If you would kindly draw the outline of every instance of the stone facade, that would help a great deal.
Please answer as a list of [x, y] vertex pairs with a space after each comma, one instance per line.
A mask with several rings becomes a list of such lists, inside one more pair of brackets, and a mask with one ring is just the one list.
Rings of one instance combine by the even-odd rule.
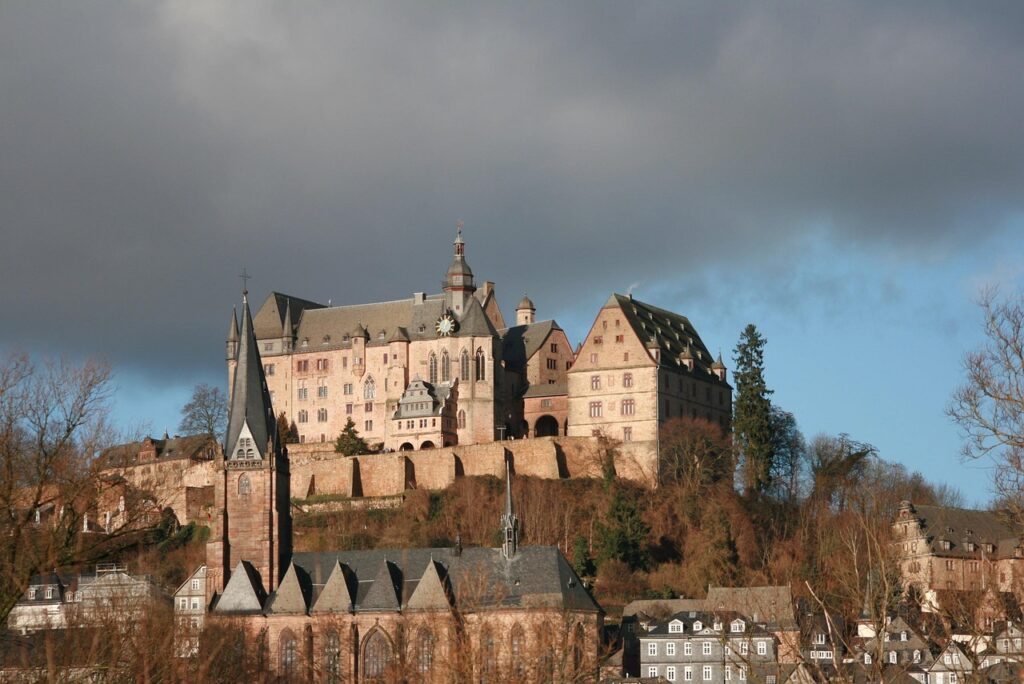
[[583, 436], [599, 433], [620, 441], [657, 441], [660, 423], [672, 417], [699, 417], [717, 423], [728, 431], [731, 413], [731, 388], [725, 380], [726, 370], [720, 359], [715, 362], [689, 321], [684, 317], [621, 295], [612, 295], [598, 314], [568, 374], [568, 435]]

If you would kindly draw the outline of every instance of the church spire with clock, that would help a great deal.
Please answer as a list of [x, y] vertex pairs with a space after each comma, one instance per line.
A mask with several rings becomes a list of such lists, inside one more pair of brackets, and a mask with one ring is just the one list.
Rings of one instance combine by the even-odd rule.
[[448, 307], [459, 319], [465, 313], [469, 300], [474, 294], [476, 290], [472, 271], [465, 259], [465, 245], [462, 235], [462, 225], [461, 220], [457, 225], [457, 235], [454, 241], [454, 253], [453, 260], [447, 271], [443, 286]]
[[287, 450], [280, 440], [265, 374], [254, 332], [252, 318], [247, 299], [247, 291], [243, 291], [241, 330], [238, 338], [229, 401], [228, 425], [222, 451], [215, 463], [214, 510], [214, 528], [207, 546], [207, 590], [210, 595], [224, 591], [231, 573], [245, 561], [259, 576], [265, 592], [272, 592], [277, 586], [291, 557], [290, 478]]

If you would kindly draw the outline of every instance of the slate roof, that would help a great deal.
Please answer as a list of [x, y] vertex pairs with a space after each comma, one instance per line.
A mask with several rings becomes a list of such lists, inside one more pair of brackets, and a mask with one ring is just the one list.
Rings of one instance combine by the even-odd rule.
[[706, 599], [706, 609], [711, 610], [731, 610], [746, 616], [756, 622], [767, 622], [770, 628], [787, 631], [800, 629], [797, 622], [791, 590], [789, 586], [729, 587], [709, 587]]
[[[986, 511], [927, 505], [913, 505], [913, 513], [920, 522], [932, 552], [943, 557], [952, 557], [975, 558], [980, 557], [981, 550], [970, 551], [966, 549], [965, 542], [972, 541], [978, 544], [990, 543], [994, 545], [996, 556], [1000, 558], [1013, 557], [1015, 548], [1020, 541], [1019, 533], [1002, 521], [998, 513]], [[951, 547], [948, 551], [940, 548], [943, 540], [951, 541]]]
[[253, 330], [253, 322], [247, 301], [243, 299], [242, 326], [240, 342], [229, 409], [229, 420], [224, 445], [225, 457], [230, 458], [243, 427], [247, 423], [257, 450], [261, 458], [267, 459], [271, 454], [266, 453], [269, 439], [276, 438], [276, 422], [256, 339]]
[[[212, 458], [216, 440], [207, 435], [192, 435], [163, 439], [151, 439], [156, 449], [156, 460], [161, 461], [190, 458], [201, 459]], [[133, 442], [110, 447], [102, 453], [101, 458], [105, 464], [111, 467], [133, 465], [138, 462], [138, 455], [144, 444], [143, 442]]]
[[213, 608], [214, 612], [237, 614], [252, 614], [261, 613], [267, 598], [259, 572], [247, 561], [240, 561], [236, 567], [223, 591], [217, 599]]
[[521, 368], [543, 345], [553, 330], [562, 330], [554, 320], [548, 320], [526, 325], [513, 326], [501, 331], [503, 347], [503, 357], [508, 368]]
[[[404, 335], [410, 340], [435, 339], [435, 322], [445, 310], [444, 294], [426, 296], [419, 305], [414, 298], [375, 303], [304, 309], [298, 321], [296, 352], [319, 349], [349, 348], [352, 333], [361, 325], [368, 332], [370, 345], [385, 344], [397, 333], [397, 328], [404, 328]], [[279, 333], [268, 337], [280, 337]], [[308, 346], [302, 347], [304, 339]]]
[[[651, 625], [645, 633], [640, 633], [639, 638], [662, 637], [678, 638], [679, 634], [686, 636], [700, 635], [706, 633], [712, 633], [731, 634], [730, 624], [737, 619], [744, 621], [744, 630], [741, 635], [764, 634], [769, 631], [765, 623], [752, 621], [747, 616], [735, 611], [680, 611]], [[669, 631], [669, 624], [677, 621], [683, 623], [683, 633], [674, 633]], [[701, 630], [695, 633], [694, 623], [701, 623]], [[714, 626], [717, 621], [721, 628], [715, 631]]]
[[[297, 571], [304, 570], [309, 576], [312, 593], [308, 603], [315, 611], [348, 610], [349, 596], [354, 596], [355, 611], [396, 610], [400, 609], [421, 610], [431, 609], [450, 598], [463, 610], [524, 607], [563, 609], [598, 613], [602, 611], [556, 547], [522, 546], [511, 560], [504, 559], [500, 549], [473, 547], [458, 552], [450, 548], [383, 549], [356, 551], [294, 553], [292, 561]], [[263, 586], [251, 565], [243, 563], [243, 571], [236, 570], [215, 607], [218, 612], [253, 612], [255, 586]], [[294, 608], [293, 600], [299, 595], [283, 581], [280, 589], [267, 601], [265, 596], [259, 602], [272, 612], [280, 612], [281, 606], [277, 594], [287, 593], [288, 610]]]
[[304, 569], [292, 563], [289, 567], [277, 590], [273, 593], [267, 603], [266, 613], [279, 613], [304, 614], [308, 612], [312, 595], [312, 584], [308, 574]]
[[[707, 381], [719, 383], [728, 386], [724, 380], [719, 380], [712, 370], [714, 359], [691, 323], [686, 317], [637, 300], [629, 296], [613, 293], [602, 308], [619, 307], [631, 327], [648, 349], [660, 350], [660, 366], [695, 375]], [[682, 362], [681, 355], [688, 350], [693, 357], [695, 366], [691, 372]]]
[[491, 321], [487, 316], [480, 302], [474, 297], [469, 299], [458, 325], [455, 335], [457, 337], [497, 337], [499, 334]]
[[534, 398], [567, 395], [567, 383], [546, 383], [530, 385], [523, 394], [523, 398]]
[[311, 301], [278, 292], [271, 292], [261, 306], [253, 320], [255, 333], [258, 339], [282, 337], [287, 314], [289, 314], [292, 322], [299, 318], [303, 312], [309, 309], [322, 309], [324, 305]]
[[645, 599], [632, 601], [624, 606], [622, 614], [623, 618], [641, 615], [645, 617], [654, 616], [669, 615], [686, 611], [703, 611], [705, 604], [704, 599], [680, 598], [682, 599]]

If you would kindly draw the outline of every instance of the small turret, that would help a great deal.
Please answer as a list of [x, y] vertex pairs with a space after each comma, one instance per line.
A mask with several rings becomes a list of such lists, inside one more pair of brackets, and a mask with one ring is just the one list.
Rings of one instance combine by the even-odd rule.
[[725, 381], [727, 369], [722, 360], [721, 352], [719, 351], [718, 357], [711, 367], [712, 370], [719, 380]]
[[232, 360], [237, 357], [239, 336], [239, 329], [237, 317], [237, 310], [233, 307], [226, 345], [226, 354], [227, 360]]
[[461, 220], [457, 225], [457, 235], [453, 243], [454, 249], [453, 260], [447, 271], [443, 286], [448, 306], [453, 311], [457, 317], [461, 317], [465, 311], [468, 298], [472, 297], [476, 289], [472, 271], [465, 259], [465, 245], [462, 235], [462, 225]]
[[530, 298], [524, 294], [524, 296], [517, 306], [516, 311], [516, 325], [529, 325], [535, 322], [535, 308], [534, 304]]
[[287, 301], [286, 308], [282, 329], [282, 351], [287, 352], [291, 350], [294, 340], [294, 330], [290, 306], [290, 301]]

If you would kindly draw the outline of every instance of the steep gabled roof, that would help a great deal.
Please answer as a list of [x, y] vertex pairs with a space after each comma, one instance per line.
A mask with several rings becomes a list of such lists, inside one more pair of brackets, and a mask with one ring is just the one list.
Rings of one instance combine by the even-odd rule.
[[439, 570], [438, 564], [431, 557], [415, 589], [409, 599], [406, 607], [410, 610], [437, 610], [450, 608], [450, 594]]
[[388, 560], [384, 560], [368, 591], [360, 602], [359, 609], [370, 611], [388, 611], [393, 610], [397, 611], [401, 609], [400, 598], [402, 585], [401, 572], [395, 564]]
[[479, 301], [475, 298], [469, 298], [464, 312], [460, 320], [456, 335], [461, 337], [474, 336], [478, 337], [491, 336], [498, 336], [498, 333], [484, 311]]
[[349, 568], [336, 560], [334, 567], [313, 608], [313, 612], [346, 612], [352, 610], [355, 603], [354, 598], [358, 585], [357, 581]]
[[279, 586], [271, 596], [267, 604], [267, 613], [307, 614], [311, 603], [312, 591], [312, 583], [308, 574], [304, 569], [292, 563], [289, 567]]
[[784, 630], [795, 630], [799, 628], [797, 622], [790, 586], [759, 586], [757, 587], [709, 587], [706, 599], [707, 610], [731, 610], [747, 616], [755, 622], [764, 622]]
[[524, 365], [542, 346], [554, 330], [562, 330], [554, 320], [547, 320], [526, 325], [517, 325], [501, 331], [503, 347], [503, 358], [510, 368], [518, 368]]
[[214, 612], [222, 613], [245, 614], [262, 613], [263, 605], [267, 598], [259, 572], [247, 561], [240, 561], [231, 575], [227, 585], [214, 606]]
[[322, 304], [277, 292], [271, 292], [259, 309], [254, 319], [254, 330], [258, 339], [281, 338], [287, 317], [292, 321], [299, 319], [305, 310], [323, 308]]

